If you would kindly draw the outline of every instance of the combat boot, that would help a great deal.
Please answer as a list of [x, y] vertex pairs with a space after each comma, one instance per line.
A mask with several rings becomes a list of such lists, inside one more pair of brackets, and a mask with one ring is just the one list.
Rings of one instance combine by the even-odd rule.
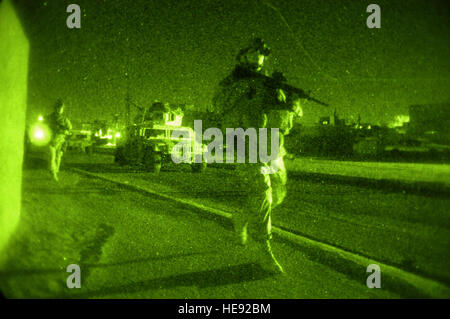
[[284, 273], [284, 269], [283, 268], [277, 260], [274, 255], [272, 251], [271, 245], [269, 240], [265, 240], [267, 241], [257, 242], [257, 246], [258, 260], [261, 267], [265, 270], [271, 273], [279, 274], [283, 274]]
[[248, 222], [245, 222], [239, 219], [239, 217], [233, 216], [233, 224], [235, 234], [240, 245], [245, 246], [247, 246], [248, 240], [248, 232], [247, 230], [248, 226]]
[[50, 172], [54, 180], [54, 181], [59, 182], [58, 175], [56, 171], [55, 170], [51, 170]]
[[247, 225], [244, 225], [241, 229], [237, 230], [238, 234], [239, 240], [240, 245], [245, 246], [247, 245], [248, 239]]

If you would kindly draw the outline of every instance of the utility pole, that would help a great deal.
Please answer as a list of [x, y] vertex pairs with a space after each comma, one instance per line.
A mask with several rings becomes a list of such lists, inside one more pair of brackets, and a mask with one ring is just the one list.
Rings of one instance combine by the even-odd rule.
[[131, 100], [128, 75], [126, 72], [126, 79], [125, 77], [126, 82], [126, 86], [125, 105], [125, 121], [127, 126], [130, 125], [130, 114], [131, 110], [130, 105]]
[[130, 65], [130, 52], [129, 33], [128, 26], [129, 22], [128, 17], [129, 16], [125, 15], [125, 34], [126, 46], [125, 44], [126, 50], [126, 55], [125, 76], [125, 84], [126, 88], [125, 101], [125, 121], [127, 126], [131, 124], [131, 109], [130, 104], [131, 100], [130, 91], [130, 83], [129, 79]]

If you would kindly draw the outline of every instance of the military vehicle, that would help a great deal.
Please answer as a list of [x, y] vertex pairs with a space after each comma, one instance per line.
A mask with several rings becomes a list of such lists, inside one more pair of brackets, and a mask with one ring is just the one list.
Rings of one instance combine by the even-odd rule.
[[91, 154], [93, 150], [93, 145], [94, 143], [92, 139], [92, 132], [89, 130], [72, 130], [67, 141], [67, 148], [70, 150], [78, 150], [84, 153], [88, 153]]
[[[173, 162], [172, 155], [179, 158], [184, 157], [182, 162], [190, 164], [193, 172], [200, 172], [204, 170], [206, 166], [206, 162], [198, 163], [194, 163], [194, 131], [189, 127], [182, 126], [184, 113], [179, 107], [175, 108], [171, 107], [169, 103], [164, 103], [156, 101], [147, 109], [131, 102], [138, 109], [138, 113], [134, 120], [134, 124], [128, 126], [121, 133], [120, 138], [117, 142], [117, 146], [115, 154], [115, 162], [121, 165], [125, 165], [129, 164], [142, 166], [145, 170], [159, 173], [162, 165]], [[205, 145], [201, 145], [200, 149], [196, 152], [203, 152], [207, 149]], [[179, 146], [182, 144], [186, 146], [182, 150]], [[177, 134], [173, 134], [176, 129]], [[184, 149], [186, 154], [182, 154]]]
[[[115, 162], [121, 165], [141, 165], [147, 171], [159, 173], [161, 166], [172, 161], [172, 153], [177, 156], [181, 157], [186, 156], [184, 163], [191, 165], [193, 172], [202, 172], [206, 167], [206, 162], [198, 163], [194, 163], [194, 133], [192, 129], [188, 127], [141, 123], [143, 124], [135, 124], [127, 127], [117, 147], [115, 154]], [[173, 148], [181, 142], [185, 143], [191, 148], [189, 153], [183, 154], [181, 147]], [[175, 129], [178, 132], [184, 132], [183, 136], [175, 137], [171, 137]], [[202, 153], [206, 147], [202, 145]]]

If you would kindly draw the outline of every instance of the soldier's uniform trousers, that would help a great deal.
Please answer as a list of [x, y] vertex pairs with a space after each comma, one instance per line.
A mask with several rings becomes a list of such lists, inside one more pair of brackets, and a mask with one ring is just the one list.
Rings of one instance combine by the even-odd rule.
[[239, 178], [239, 185], [238, 185], [241, 210], [236, 211], [233, 215], [233, 219], [236, 231], [239, 232], [247, 228], [248, 234], [255, 240], [260, 242], [270, 240], [272, 236], [271, 229], [271, 215], [272, 209], [283, 201], [286, 193], [286, 171], [284, 165], [283, 160], [280, 156], [278, 159], [271, 162], [270, 165], [260, 163], [256, 164], [237, 164], [236, 170]]
[[49, 153], [50, 158], [49, 163], [49, 168], [52, 174], [57, 174], [59, 171], [60, 166], [63, 153], [62, 147], [65, 141], [65, 135], [63, 134], [56, 134], [52, 139], [49, 145]]

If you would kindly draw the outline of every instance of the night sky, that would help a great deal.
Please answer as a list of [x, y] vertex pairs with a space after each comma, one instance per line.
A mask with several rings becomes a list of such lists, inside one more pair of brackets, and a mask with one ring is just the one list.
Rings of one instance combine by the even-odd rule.
[[[66, 101], [68, 115], [75, 120], [111, 119], [114, 113], [124, 113], [128, 72], [131, 99], [138, 104], [148, 107], [154, 99], [176, 103], [186, 103], [204, 107], [210, 103], [218, 82], [230, 72], [234, 65], [237, 52], [255, 36], [262, 37], [273, 50], [266, 69], [283, 71], [289, 83], [308, 90], [316, 97], [329, 103], [344, 118], [356, 117], [359, 112], [364, 122], [383, 123], [391, 121], [396, 114], [407, 114], [409, 105], [450, 101], [450, 15], [447, 1], [427, 0], [387, 1], [271, 0], [177, 1], [111, 0], [14, 0], [30, 42], [30, 53], [28, 107], [29, 118], [49, 112], [55, 99], [59, 96]], [[78, 3], [82, 10], [81, 29], [68, 29], [66, 25], [66, 6], [71, 3]], [[374, 2], [381, 6], [381, 29], [369, 29], [366, 25], [366, 6]], [[305, 111], [312, 110], [312, 105], [305, 105]]]

